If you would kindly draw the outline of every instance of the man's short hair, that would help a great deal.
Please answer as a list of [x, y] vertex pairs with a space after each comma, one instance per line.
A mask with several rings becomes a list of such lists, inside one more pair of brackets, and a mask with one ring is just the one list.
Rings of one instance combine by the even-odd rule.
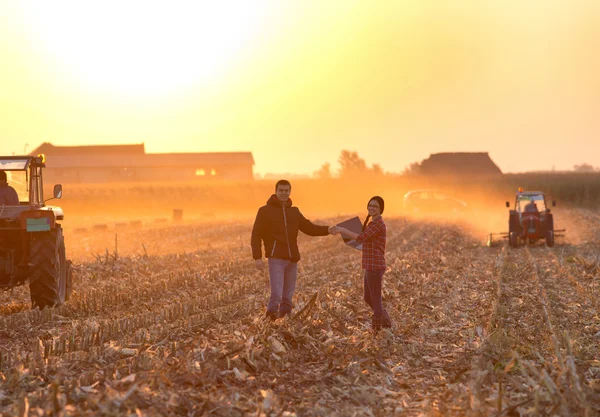
[[284, 179], [282, 179], [277, 182], [275, 187], [275, 191], [277, 191], [277, 190], [280, 185], [283, 186], [289, 186], [291, 192], [291, 186], [290, 182]]
[[7, 175], [5, 171], [1, 170], [0, 171], [0, 182], [7, 182]]

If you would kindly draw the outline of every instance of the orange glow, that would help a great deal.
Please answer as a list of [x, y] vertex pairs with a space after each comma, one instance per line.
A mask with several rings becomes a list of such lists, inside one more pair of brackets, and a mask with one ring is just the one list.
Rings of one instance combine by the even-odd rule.
[[[164, 4], [132, 0], [125, 2], [106, 2], [95, 4], [70, 1], [47, 3], [22, 3], [21, 8], [38, 34], [35, 40], [48, 53], [56, 57], [56, 63], [63, 67], [59, 69], [87, 88], [96, 88], [117, 95], [151, 96], [158, 94], [167, 94], [218, 79], [238, 59], [247, 42], [254, 38], [262, 23], [267, 11], [266, 4], [262, 1], [232, 3], [231, 1]], [[232, 6], [236, 8], [236, 13], [231, 13]]]
[[59, 145], [144, 143], [148, 153], [252, 151], [256, 163], [254, 172], [311, 174], [328, 161], [335, 175], [340, 150], [356, 151], [369, 164], [379, 163], [384, 171], [398, 172], [436, 152], [486, 151], [504, 172], [569, 169], [584, 162], [600, 167], [600, 118], [596, 117], [600, 93], [600, 55], [589, 52], [600, 49], [600, 2], [554, 0], [507, 4], [490, 0], [440, 1], [400, 0], [392, 2], [310, 1], [192, 2], [166, 6], [151, 2], [83, 2], [77, 1], [45, 2], [0, 2], [0, 113], [4, 115], [0, 133], [0, 154], [30, 152], [44, 140]]

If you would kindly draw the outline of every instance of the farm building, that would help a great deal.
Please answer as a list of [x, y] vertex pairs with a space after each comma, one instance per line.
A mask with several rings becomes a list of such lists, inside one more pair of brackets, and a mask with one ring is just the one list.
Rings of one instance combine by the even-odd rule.
[[450, 176], [498, 176], [502, 175], [502, 171], [492, 160], [487, 152], [463, 152], [461, 153], [441, 153], [431, 154], [429, 158], [421, 162], [419, 170], [422, 175], [433, 176], [439, 175]]
[[32, 155], [43, 153], [46, 157], [47, 168], [44, 173], [46, 183], [89, 183], [135, 181], [182, 181], [216, 179], [233, 180], [252, 180], [254, 160], [251, 152], [193, 153], [146, 154], [144, 144], [120, 145], [77, 146], [55, 146], [49, 143], [44, 143], [33, 151]]

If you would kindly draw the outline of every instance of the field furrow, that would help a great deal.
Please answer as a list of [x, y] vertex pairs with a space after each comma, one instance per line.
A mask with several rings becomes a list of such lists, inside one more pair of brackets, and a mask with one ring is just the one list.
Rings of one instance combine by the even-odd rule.
[[522, 415], [584, 415], [598, 413], [597, 395], [589, 387], [589, 380], [595, 374], [588, 372], [595, 357], [591, 350], [595, 346], [588, 326], [598, 318], [589, 298], [581, 289], [580, 284], [569, 275], [557, 260], [557, 252], [563, 252], [567, 247], [548, 249], [541, 246], [514, 250], [502, 247], [498, 260], [499, 267], [495, 274], [498, 289], [492, 315], [491, 327], [471, 371], [469, 397], [465, 407], [473, 415], [505, 414], [518, 409]]
[[[370, 308], [364, 303], [360, 252], [345, 246], [339, 237], [300, 237], [301, 259], [293, 315], [273, 323], [265, 320], [264, 312], [268, 294], [268, 274], [254, 270], [248, 245], [249, 224], [235, 222], [224, 227], [175, 227], [122, 236], [118, 249], [75, 263], [76, 285], [72, 300], [62, 307], [30, 312], [25, 288], [15, 290], [0, 297], [0, 414], [17, 415], [26, 401], [31, 410], [44, 409], [67, 415], [129, 414], [154, 415], [223, 415], [380, 416], [398, 414], [411, 416], [566, 415], [599, 415], [600, 358], [597, 350], [600, 333], [596, 297], [598, 263], [590, 243], [558, 245], [551, 249], [540, 246], [518, 249], [485, 247], [461, 226], [448, 222], [438, 223], [388, 218], [388, 270], [384, 276], [384, 302], [395, 328], [374, 334], [370, 329]], [[164, 241], [139, 249], [139, 242], [156, 240], [164, 234]], [[156, 254], [160, 247], [171, 247], [173, 251]]]

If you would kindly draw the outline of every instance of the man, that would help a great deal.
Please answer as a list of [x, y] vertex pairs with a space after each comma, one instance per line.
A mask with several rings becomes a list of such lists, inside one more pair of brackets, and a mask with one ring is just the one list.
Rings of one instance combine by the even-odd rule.
[[539, 211], [537, 205], [533, 199], [531, 200], [530, 200], [528, 204], [525, 206], [524, 211], [528, 213], [535, 213]]
[[271, 292], [270, 298], [268, 303], [266, 316], [272, 320], [283, 317], [292, 311], [292, 299], [295, 288], [297, 273], [297, 263], [300, 259], [300, 255], [297, 240], [299, 230], [310, 236], [325, 236], [332, 233], [334, 226], [321, 226], [313, 224], [303, 216], [297, 207], [293, 207], [290, 197], [291, 185], [287, 180], [281, 180], [276, 183], [275, 192], [269, 199], [266, 205], [261, 207], [258, 211], [252, 231], [251, 240], [252, 254], [255, 261], [255, 265], [258, 270], [264, 270], [261, 242], [264, 242], [265, 256], [268, 260], [268, 264]]
[[14, 188], [8, 185], [7, 180], [7, 176], [6, 171], [0, 170], [0, 206], [19, 205], [19, 198], [17, 193]]

